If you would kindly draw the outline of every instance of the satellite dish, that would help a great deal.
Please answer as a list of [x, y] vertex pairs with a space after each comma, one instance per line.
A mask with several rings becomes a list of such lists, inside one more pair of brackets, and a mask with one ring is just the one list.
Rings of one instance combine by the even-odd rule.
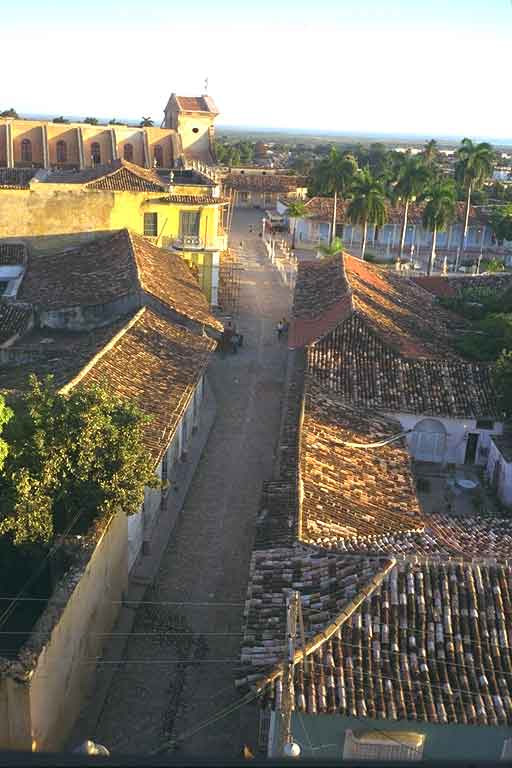
[[298, 758], [301, 753], [301, 748], [297, 743], [293, 742], [287, 742], [284, 747], [284, 753], [285, 757], [294, 758]]

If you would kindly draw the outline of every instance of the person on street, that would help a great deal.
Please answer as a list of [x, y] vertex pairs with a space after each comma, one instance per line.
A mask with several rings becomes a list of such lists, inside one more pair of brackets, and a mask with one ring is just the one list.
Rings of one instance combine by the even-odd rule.
[[288, 333], [289, 328], [289, 324], [286, 318], [287, 317], [283, 317], [281, 322], [282, 322], [283, 329], [283, 333], [286, 334]]
[[281, 340], [282, 335], [283, 331], [283, 325], [282, 320], [279, 320], [276, 327], [278, 340]]

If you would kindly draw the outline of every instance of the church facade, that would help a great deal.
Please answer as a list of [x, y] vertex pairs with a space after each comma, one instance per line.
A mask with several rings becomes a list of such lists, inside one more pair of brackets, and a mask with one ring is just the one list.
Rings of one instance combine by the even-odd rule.
[[44, 120], [30, 120], [10, 118], [0, 118], [0, 167], [13, 168], [36, 168], [78, 170], [111, 163], [121, 159], [134, 163], [143, 167], [178, 168], [186, 167], [195, 161], [209, 164], [214, 162], [214, 121], [219, 112], [210, 96], [184, 97], [172, 94], [164, 110], [164, 118], [161, 127], [136, 127], [125, 125], [95, 125], [88, 123], [56, 123]]

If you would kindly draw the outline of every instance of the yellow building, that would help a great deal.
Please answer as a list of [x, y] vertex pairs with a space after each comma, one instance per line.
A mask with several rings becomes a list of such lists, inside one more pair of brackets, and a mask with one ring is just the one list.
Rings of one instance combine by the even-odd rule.
[[180, 169], [165, 172], [159, 169], [145, 169], [121, 159], [107, 165], [79, 170], [27, 170], [20, 168], [0, 168], [0, 242], [23, 242], [32, 252], [43, 254], [62, 250], [101, 234], [128, 227], [156, 244], [179, 253], [188, 261], [196, 265], [201, 286], [212, 306], [217, 305], [220, 255], [226, 248], [225, 217], [227, 202], [221, 195], [215, 176], [206, 170]]
[[191, 161], [214, 162], [214, 121], [219, 113], [211, 97], [205, 95], [198, 97], [182, 97], [172, 94], [165, 108], [162, 127], [136, 127], [125, 125], [95, 125], [83, 123], [55, 123], [50, 121], [0, 118], [0, 168], [47, 168], [82, 169], [123, 159], [147, 168], [154, 167], [168, 168], [186, 167]]

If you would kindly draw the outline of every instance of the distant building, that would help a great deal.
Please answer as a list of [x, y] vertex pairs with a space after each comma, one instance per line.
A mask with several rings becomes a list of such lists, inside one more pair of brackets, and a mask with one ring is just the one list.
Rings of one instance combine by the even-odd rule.
[[49, 121], [8, 118], [0, 118], [0, 167], [15, 168], [45, 168], [82, 169], [123, 159], [147, 168], [155, 166], [165, 168], [181, 167], [194, 160], [213, 163], [214, 121], [219, 113], [210, 96], [184, 97], [172, 94], [165, 108], [162, 127], [134, 127], [123, 125], [95, 125], [83, 123], [72, 123], [62, 124]]
[[233, 169], [222, 178], [222, 184], [226, 195], [233, 194], [235, 207], [250, 207], [266, 209], [275, 209], [280, 198], [305, 198], [307, 191], [307, 181], [305, 177], [292, 175], [275, 170], [262, 171], [261, 169]]

